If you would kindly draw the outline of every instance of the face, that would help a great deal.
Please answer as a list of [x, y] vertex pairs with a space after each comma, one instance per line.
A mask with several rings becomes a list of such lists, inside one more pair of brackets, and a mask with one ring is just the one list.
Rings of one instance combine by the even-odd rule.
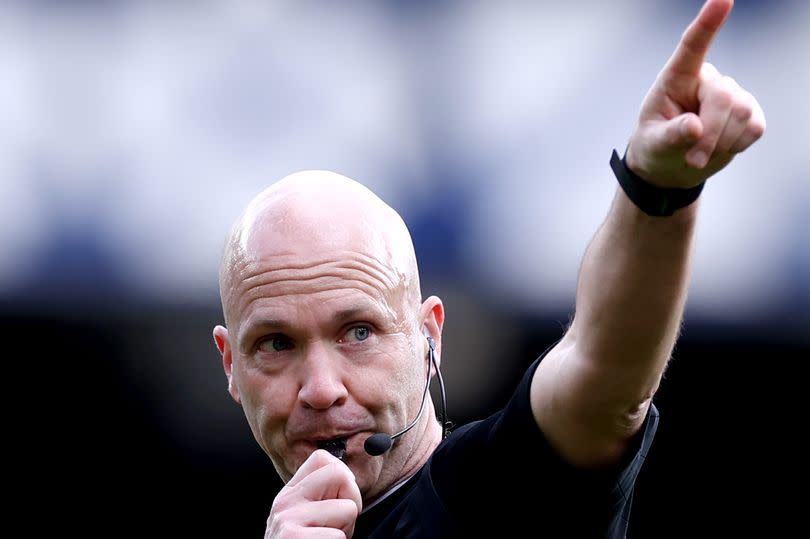
[[229, 308], [229, 330], [220, 329], [218, 339], [232, 396], [241, 404], [256, 440], [272, 460], [285, 483], [317, 447], [319, 441], [341, 437], [347, 439], [346, 463], [351, 467], [363, 495], [373, 493], [396, 478], [418, 449], [417, 429], [413, 429], [382, 457], [370, 457], [363, 450], [364, 439], [377, 432], [397, 432], [417, 415], [426, 374], [426, 344], [422, 331], [427, 310], [407, 294], [407, 284], [389, 277], [396, 274], [378, 260], [358, 252], [340, 251], [339, 255], [311, 258], [303, 264], [301, 254], [270, 255], [240, 267]]

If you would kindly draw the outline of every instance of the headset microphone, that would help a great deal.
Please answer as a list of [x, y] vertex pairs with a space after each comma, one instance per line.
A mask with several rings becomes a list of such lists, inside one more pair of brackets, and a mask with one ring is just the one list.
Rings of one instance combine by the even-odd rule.
[[398, 438], [414, 427], [421, 416], [424, 409], [430, 383], [430, 365], [432, 364], [436, 371], [440, 384], [442, 400], [442, 438], [445, 438], [447, 425], [446, 418], [446, 404], [445, 391], [442, 377], [434, 356], [435, 344], [433, 338], [428, 336], [429, 349], [427, 375], [420, 408], [415, 419], [404, 429], [392, 435], [385, 433], [377, 433], [367, 438], [364, 444], [364, 448], [367, 453], [372, 456], [380, 456], [392, 447], [394, 440]]

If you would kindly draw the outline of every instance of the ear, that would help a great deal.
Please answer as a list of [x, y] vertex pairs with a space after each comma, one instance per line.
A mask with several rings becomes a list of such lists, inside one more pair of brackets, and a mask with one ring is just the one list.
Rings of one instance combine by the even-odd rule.
[[229, 339], [229, 334], [227, 329], [221, 325], [217, 325], [213, 331], [213, 335], [216, 346], [221, 354], [224, 371], [228, 382], [228, 390], [232, 397], [237, 403], [241, 402], [237, 387], [233, 381], [233, 363], [232, 348]]
[[[441, 299], [436, 296], [431, 296], [424, 301], [420, 311], [424, 336], [433, 338], [435, 345], [434, 354], [437, 366], [440, 367], [441, 361], [442, 332], [445, 316], [443, 305]], [[425, 353], [428, 353], [428, 345], [426, 341], [425, 346]]]

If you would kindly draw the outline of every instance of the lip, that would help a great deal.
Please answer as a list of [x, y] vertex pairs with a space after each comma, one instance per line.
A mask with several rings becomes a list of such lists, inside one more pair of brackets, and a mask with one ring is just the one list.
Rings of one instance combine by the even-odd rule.
[[341, 439], [346, 440], [347, 446], [348, 446], [350, 439], [360, 433], [360, 431], [355, 431], [351, 432], [347, 432], [327, 433], [307, 436], [302, 441], [309, 445], [317, 447], [319, 443], [330, 440]]
[[362, 433], [365, 431], [354, 431], [350, 432], [332, 433], [328, 435], [325, 434], [314, 437], [309, 436], [301, 442], [308, 456], [317, 450], [322, 448], [321, 443], [330, 440], [341, 439], [345, 441], [345, 451], [343, 460], [347, 462], [351, 455], [357, 454], [358, 450], [362, 451]]

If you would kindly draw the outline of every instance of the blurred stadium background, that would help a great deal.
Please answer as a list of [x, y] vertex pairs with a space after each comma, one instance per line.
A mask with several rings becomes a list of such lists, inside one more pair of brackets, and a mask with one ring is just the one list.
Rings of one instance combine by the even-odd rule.
[[[253, 440], [239, 408], [230, 399], [210, 329], [221, 320], [217, 286], [218, 262], [226, 231], [245, 203], [268, 183], [299, 169], [333, 169], [370, 186], [404, 215], [412, 230], [422, 268], [424, 293], [443, 297], [448, 315], [443, 366], [451, 416], [458, 424], [488, 414], [504, 401], [527, 364], [560, 335], [571, 314], [578, 260], [608, 207], [616, 185], [607, 164], [612, 148], [624, 148], [645, 92], [701, 3], [696, 0], [546, 1], [302, 1], [10, 0], [0, 5], [0, 317], [9, 357], [21, 375], [11, 382], [20, 394], [10, 418], [31, 466], [17, 496], [45, 517], [59, 515], [59, 528], [109, 535], [260, 537], [279, 480]], [[683, 335], [657, 399], [663, 417], [654, 449], [639, 481], [630, 537], [694, 536], [695, 528], [746, 531], [758, 525], [777, 531], [792, 508], [778, 481], [795, 471], [790, 433], [801, 419], [802, 376], [796, 375], [810, 357], [810, 38], [810, 2], [739, 0], [709, 59], [758, 97], [768, 117], [767, 135], [704, 190], [693, 281]], [[482, 469], [508, 473], [514, 463], [482, 463]]]

